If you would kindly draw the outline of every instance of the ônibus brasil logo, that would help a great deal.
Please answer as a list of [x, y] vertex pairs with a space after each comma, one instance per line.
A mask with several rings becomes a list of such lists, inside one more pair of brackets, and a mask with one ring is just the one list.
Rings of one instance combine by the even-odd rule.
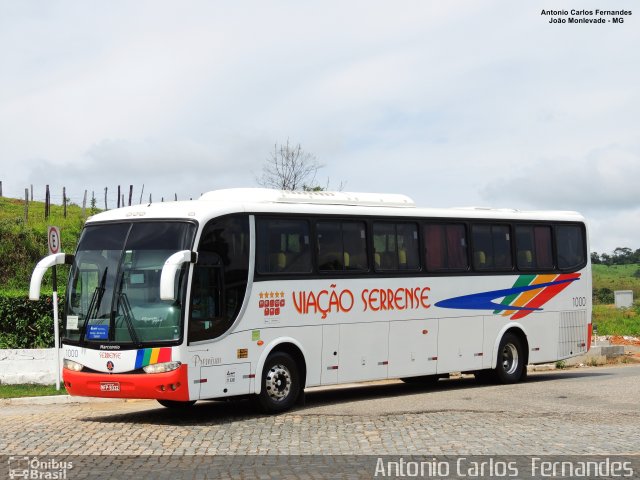
[[[491, 310], [495, 313], [504, 316], [510, 316], [511, 320], [521, 319], [534, 311], [544, 310], [540, 308], [581, 276], [578, 272], [573, 274], [529, 275], [520, 275], [511, 288], [484, 292], [456, 297], [434, 303], [436, 307], [454, 309]], [[503, 298], [500, 304], [494, 301]]]

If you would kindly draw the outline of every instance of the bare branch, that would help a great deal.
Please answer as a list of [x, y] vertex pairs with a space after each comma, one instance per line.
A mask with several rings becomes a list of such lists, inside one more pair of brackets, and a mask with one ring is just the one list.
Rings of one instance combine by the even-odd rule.
[[263, 167], [261, 177], [256, 179], [258, 184], [264, 187], [285, 190], [302, 190], [308, 185], [314, 185], [317, 173], [322, 166], [313, 154], [304, 151], [300, 144], [292, 146], [287, 138], [286, 145], [279, 145], [275, 143], [273, 151]]

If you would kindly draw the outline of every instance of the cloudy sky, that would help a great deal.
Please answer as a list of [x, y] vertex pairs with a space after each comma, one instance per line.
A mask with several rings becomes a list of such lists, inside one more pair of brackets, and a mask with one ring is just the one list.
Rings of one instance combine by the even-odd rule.
[[[640, 9], [635, 0], [532, 0], [517, 3], [510, 0], [288, 1], [62, 1], [0, 0], [0, 178], [5, 196], [24, 197], [24, 189], [33, 183], [36, 197], [44, 198], [45, 184], [51, 184], [53, 201], [61, 201], [63, 185], [74, 202], [81, 203], [84, 190], [94, 191], [102, 204], [105, 186], [111, 191], [133, 184], [136, 201], [144, 183], [144, 197], [186, 199], [217, 188], [257, 186], [255, 180], [275, 143], [299, 143], [324, 165], [319, 180], [346, 184], [345, 190], [405, 193], [422, 206], [487, 206], [538, 209], [579, 210], [589, 218], [592, 251], [610, 251], [619, 246], [640, 247]], [[623, 24], [549, 24], [541, 9], [604, 8], [633, 10]]]

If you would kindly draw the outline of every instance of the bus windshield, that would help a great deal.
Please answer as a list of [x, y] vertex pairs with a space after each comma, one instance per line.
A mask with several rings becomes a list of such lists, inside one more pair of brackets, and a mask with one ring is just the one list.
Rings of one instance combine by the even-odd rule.
[[65, 324], [65, 340], [73, 343], [128, 344], [138, 345], [150, 343], [179, 341], [182, 336], [182, 317], [186, 280], [186, 264], [176, 277], [176, 290], [179, 294], [176, 301], [160, 301], [160, 276], [164, 262], [174, 252], [191, 248], [196, 226], [190, 223], [172, 222], [129, 222], [87, 226], [82, 233], [70, 275], [67, 293]]

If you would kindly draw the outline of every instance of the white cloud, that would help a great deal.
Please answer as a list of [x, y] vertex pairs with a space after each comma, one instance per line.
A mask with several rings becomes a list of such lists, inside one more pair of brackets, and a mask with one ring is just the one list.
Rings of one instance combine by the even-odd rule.
[[516, 170], [512, 175], [499, 178], [489, 183], [483, 192], [486, 198], [503, 198], [512, 196], [513, 189], [517, 189], [519, 202], [527, 205], [561, 209], [571, 208], [590, 211], [606, 210], [613, 211], [636, 209], [640, 204], [640, 197], [638, 193], [637, 180], [640, 176], [640, 149], [611, 146], [594, 150], [583, 157], [563, 157], [539, 160], [532, 165], [527, 165], [520, 171]]
[[[580, 209], [594, 220], [594, 244], [612, 245], [626, 239], [636, 248], [633, 232], [627, 228], [638, 208], [633, 182], [640, 164], [637, 133], [640, 129], [640, 69], [630, 56], [640, 43], [640, 35], [632, 17], [623, 25], [549, 25], [539, 11], [542, 5], [514, 3], [505, 0], [325, 2], [317, 5], [289, 1], [228, 3], [203, 1], [91, 2], [26, 2], [0, 3], [0, 160], [4, 193], [21, 196], [26, 183], [64, 185], [77, 199], [85, 188], [96, 192], [132, 184], [158, 196], [186, 198], [213, 188], [254, 185], [254, 177], [275, 142], [299, 142], [327, 166], [319, 175], [329, 177], [334, 185], [345, 179], [349, 190], [394, 191], [411, 195], [422, 205], [442, 206], [484, 204], [510, 207]], [[601, 8], [597, 0], [566, 0], [565, 8]], [[617, 0], [616, 7], [631, 9], [633, 0]]]

